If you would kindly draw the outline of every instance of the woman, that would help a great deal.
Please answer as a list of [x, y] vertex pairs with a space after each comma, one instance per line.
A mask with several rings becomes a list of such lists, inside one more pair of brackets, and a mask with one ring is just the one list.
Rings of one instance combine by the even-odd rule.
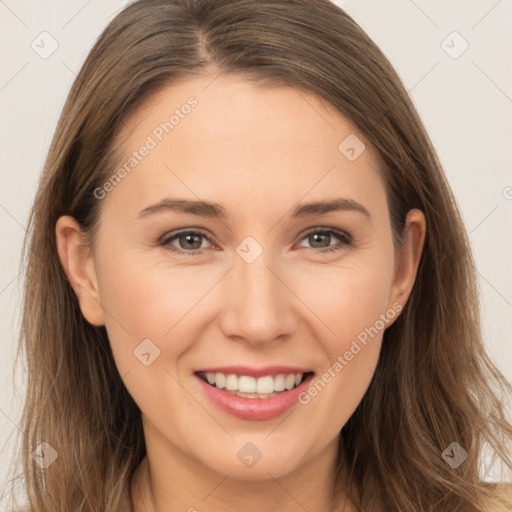
[[22, 458], [30, 511], [195, 511], [259, 510], [471, 512], [511, 510], [511, 488], [482, 481], [478, 468], [486, 445], [511, 468], [506, 442], [512, 433], [499, 392], [512, 389], [485, 353], [480, 333], [474, 264], [461, 217], [432, 145], [402, 84], [387, 59], [349, 16], [326, 0], [141, 0], [127, 7], [107, 27], [88, 56], [72, 88], [55, 134], [31, 216], [22, 335], [28, 366]]

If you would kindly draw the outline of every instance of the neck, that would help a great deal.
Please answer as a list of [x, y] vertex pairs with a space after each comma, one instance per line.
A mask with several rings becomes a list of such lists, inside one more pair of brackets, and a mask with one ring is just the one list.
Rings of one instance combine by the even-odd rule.
[[162, 457], [162, 453], [153, 453], [149, 445], [147, 454], [137, 469], [131, 484], [131, 494], [134, 512], [205, 512], [209, 511], [222, 512], [232, 512], [242, 510], [246, 512], [255, 512], [278, 509], [282, 512], [301, 512], [305, 510], [313, 512], [353, 512], [355, 508], [343, 491], [343, 482], [338, 481], [336, 485], [338, 498], [336, 506], [331, 502], [335, 485], [334, 478], [337, 472], [335, 461], [338, 440], [336, 439], [304, 465], [289, 474], [275, 479], [269, 472], [269, 478], [261, 480], [240, 480], [230, 474], [222, 475], [212, 471], [178, 451], [172, 451], [172, 457], [166, 460]]

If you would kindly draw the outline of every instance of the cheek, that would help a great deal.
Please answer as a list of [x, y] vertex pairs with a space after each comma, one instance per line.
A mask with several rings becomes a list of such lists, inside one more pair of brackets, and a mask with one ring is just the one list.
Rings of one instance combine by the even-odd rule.
[[[106, 312], [106, 327], [116, 365], [127, 389], [143, 413], [150, 417], [162, 416], [162, 396], [171, 412], [183, 407], [183, 400], [189, 401], [189, 407], [194, 410], [194, 404], [175, 378], [178, 374], [177, 367], [180, 358], [194, 343], [201, 333], [194, 331], [201, 304], [197, 302], [214, 284], [214, 277], [194, 279], [194, 271], [173, 269], [169, 266], [155, 265], [150, 262], [143, 264], [143, 257], [126, 252], [123, 257], [101, 266], [101, 299]], [[172, 415], [166, 419], [172, 424]]]
[[301, 272], [294, 281], [297, 285], [297, 293], [324, 325], [324, 341], [330, 354], [337, 354], [347, 349], [347, 344], [378, 322], [382, 314], [386, 312], [393, 274], [393, 258], [381, 253], [380, 255], [369, 253], [363, 258], [351, 258], [337, 265], [329, 265], [305, 272]]
[[[193, 343], [195, 337], [194, 326], [200, 327], [201, 313], [205, 304], [208, 304], [208, 294], [222, 277], [224, 270], [220, 269], [179, 266], [168, 264], [162, 259], [156, 263], [136, 253], [131, 254], [125, 251], [122, 258], [112, 259], [103, 258], [104, 264], [100, 265], [98, 276], [101, 286], [101, 300], [106, 312], [106, 326], [116, 360], [126, 371], [133, 364], [134, 352], [143, 340], [150, 339], [170, 363]], [[165, 358], [161, 357], [159, 363]]]
[[[336, 411], [333, 426], [334, 431], [345, 423], [356, 408], [370, 383], [378, 361], [383, 333], [386, 327], [391, 324], [398, 313], [395, 309], [388, 307], [388, 299], [393, 276], [393, 254], [391, 246], [389, 252], [381, 251], [368, 252], [365, 258], [348, 259], [337, 267], [326, 268], [301, 279], [302, 286], [300, 293], [308, 298], [307, 304], [324, 325], [318, 338], [326, 355], [325, 364], [304, 398], [304, 404], [311, 402], [322, 417]], [[323, 398], [318, 400], [320, 394]]]
[[[338, 433], [354, 412], [362, 399], [373, 377], [380, 353], [383, 332], [397, 314], [394, 309], [387, 310], [387, 301], [389, 289], [388, 276], [376, 271], [377, 267], [361, 269], [357, 272], [347, 269], [331, 276], [329, 288], [323, 293], [318, 293], [311, 306], [329, 329], [322, 329], [321, 344], [326, 357], [322, 368], [300, 400], [309, 412], [308, 416], [311, 430], [320, 433], [319, 442], [326, 442]], [[329, 422], [325, 424], [325, 418], [329, 418]], [[379, 267], [383, 272], [386, 267]]]

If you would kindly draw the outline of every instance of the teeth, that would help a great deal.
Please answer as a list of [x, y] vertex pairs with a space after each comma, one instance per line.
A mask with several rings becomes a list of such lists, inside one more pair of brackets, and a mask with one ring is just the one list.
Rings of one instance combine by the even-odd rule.
[[[207, 373], [207, 376], [208, 380], [212, 385], [216, 385], [216, 387], [220, 389], [224, 389], [226, 386], [226, 378], [224, 374], [220, 373], [213, 374], [211, 373]], [[210, 378], [214, 380], [214, 383], [210, 382]], [[208, 379], [208, 375], [210, 376]]]
[[274, 377], [270, 376], [265, 376], [257, 378], [244, 375], [238, 376], [234, 374], [212, 373], [201, 374], [209, 384], [232, 393], [251, 398], [266, 398], [286, 390], [290, 390], [297, 386], [302, 382], [304, 374], [280, 374]]
[[238, 380], [239, 380], [237, 376], [233, 374], [229, 374], [226, 378], [226, 389], [234, 391], [239, 390], [238, 386], [239, 386]]
[[293, 374], [289, 374], [291, 375], [287, 375], [285, 379], [285, 386], [287, 390], [288, 390], [292, 389], [295, 385], [295, 375]]
[[285, 376], [282, 374], [278, 375], [274, 378], [274, 389], [276, 392], [280, 392], [285, 390]]
[[245, 393], [255, 393], [258, 387], [258, 392], [262, 392], [257, 385], [257, 381], [254, 377], [246, 376], [240, 376], [238, 380], [238, 390]]
[[[235, 395], [248, 398], [266, 398], [270, 397], [275, 396], [278, 394], [276, 393], [265, 394], [257, 393], [246, 393], [238, 391]], [[233, 393], [235, 392], [231, 392], [229, 393]]]
[[256, 393], [248, 393], [240, 392], [240, 391], [236, 393], [238, 397], [239, 396], [250, 398], [258, 398], [258, 394]]
[[[257, 392], [260, 393], [268, 394], [273, 392], [274, 390], [274, 380], [272, 376], [264, 376], [266, 377], [262, 377], [258, 378], [257, 385]], [[243, 391], [242, 388], [241, 391]]]

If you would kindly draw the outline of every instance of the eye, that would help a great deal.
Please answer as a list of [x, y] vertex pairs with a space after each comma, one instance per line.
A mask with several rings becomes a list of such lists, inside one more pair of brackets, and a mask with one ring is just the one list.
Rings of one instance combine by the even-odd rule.
[[[307, 239], [314, 247], [305, 249], [316, 252], [331, 252], [343, 249], [344, 248], [352, 246], [353, 243], [352, 238], [349, 234], [341, 231], [321, 228], [312, 228], [302, 240]], [[329, 244], [333, 237], [341, 241], [335, 246]]]
[[[192, 231], [182, 231], [164, 238], [159, 244], [174, 251], [182, 253], [188, 253], [192, 255], [202, 254], [204, 248], [202, 245], [202, 239], [210, 241], [209, 237], [203, 233], [198, 231]], [[177, 241], [179, 247], [173, 246], [171, 242]]]
[[[308, 241], [314, 247], [306, 247], [307, 250], [319, 253], [336, 251], [353, 245], [352, 238], [349, 234], [341, 231], [331, 229], [319, 228], [313, 228], [301, 239]], [[185, 230], [180, 232], [168, 235], [158, 242], [161, 246], [182, 254], [198, 255], [203, 253], [203, 249], [208, 248], [203, 246], [203, 241], [213, 242], [210, 237], [200, 231]], [[333, 237], [341, 241], [336, 245], [331, 245], [330, 243]], [[173, 243], [177, 242], [178, 247]]]

